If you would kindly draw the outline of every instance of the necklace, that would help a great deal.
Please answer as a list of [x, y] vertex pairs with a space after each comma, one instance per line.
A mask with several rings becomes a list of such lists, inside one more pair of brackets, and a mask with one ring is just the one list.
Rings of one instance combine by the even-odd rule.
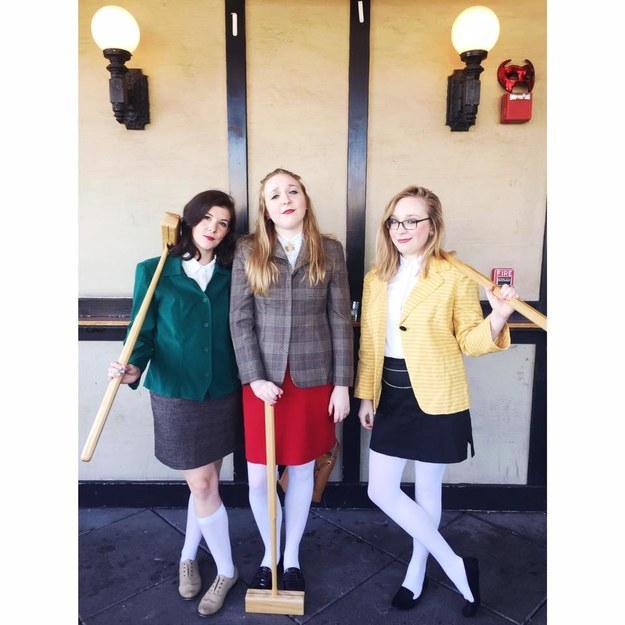
[[293, 243], [294, 242], [289, 241], [284, 247], [284, 250], [288, 253], [294, 251], [295, 247]]

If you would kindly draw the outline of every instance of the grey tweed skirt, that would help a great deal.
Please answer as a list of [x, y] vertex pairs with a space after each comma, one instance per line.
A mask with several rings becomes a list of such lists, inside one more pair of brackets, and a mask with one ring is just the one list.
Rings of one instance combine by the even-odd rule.
[[201, 467], [224, 457], [242, 447], [242, 413], [241, 390], [215, 399], [208, 398], [201, 401], [166, 397], [150, 392], [151, 403], [153, 415], [155, 456], [163, 464], [173, 469], [186, 470]]

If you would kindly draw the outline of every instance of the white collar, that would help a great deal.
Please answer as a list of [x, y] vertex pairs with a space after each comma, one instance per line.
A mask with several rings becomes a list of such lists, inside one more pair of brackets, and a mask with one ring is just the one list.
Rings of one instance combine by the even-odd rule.
[[421, 269], [423, 261], [423, 256], [421, 255], [416, 258], [408, 259], [400, 255], [400, 266], [398, 272], [404, 273], [409, 275], [414, 276], [418, 275]]
[[206, 290], [208, 284], [212, 279], [216, 265], [216, 256], [213, 256], [213, 259], [207, 265], [202, 265], [198, 260], [194, 258], [182, 261], [182, 266], [184, 273], [198, 284], [202, 291]]
[[289, 239], [277, 233], [278, 239], [287, 254], [287, 255], [296, 251], [298, 254], [302, 244], [303, 238], [303, 232], [301, 232], [293, 238]]
[[192, 258], [188, 260], [183, 260], [182, 263], [184, 268], [187, 275], [203, 274], [207, 273], [212, 270], [215, 264], [216, 260], [216, 256], [214, 255], [212, 260], [206, 265], [202, 265], [196, 258]]

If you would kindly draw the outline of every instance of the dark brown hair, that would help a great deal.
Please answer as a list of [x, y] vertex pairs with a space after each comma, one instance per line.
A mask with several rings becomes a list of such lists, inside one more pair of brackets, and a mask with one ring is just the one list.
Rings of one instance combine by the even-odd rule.
[[216, 261], [219, 265], [228, 268], [232, 266], [236, 237], [236, 216], [234, 200], [230, 195], [218, 190], [206, 190], [195, 195], [184, 207], [179, 240], [171, 249], [169, 253], [172, 256], [181, 256], [185, 261], [194, 258], [199, 259], [201, 255], [193, 240], [192, 230], [206, 215], [212, 206], [218, 206], [229, 211], [229, 226], [227, 234], [215, 249]]

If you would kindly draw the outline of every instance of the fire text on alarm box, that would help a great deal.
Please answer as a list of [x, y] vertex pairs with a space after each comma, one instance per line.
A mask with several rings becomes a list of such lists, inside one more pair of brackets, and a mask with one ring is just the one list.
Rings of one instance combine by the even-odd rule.
[[492, 281], [498, 286], [502, 286], [507, 284], [514, 287], [514, 269], [510, 268], [494, 268], [492, 271]]

